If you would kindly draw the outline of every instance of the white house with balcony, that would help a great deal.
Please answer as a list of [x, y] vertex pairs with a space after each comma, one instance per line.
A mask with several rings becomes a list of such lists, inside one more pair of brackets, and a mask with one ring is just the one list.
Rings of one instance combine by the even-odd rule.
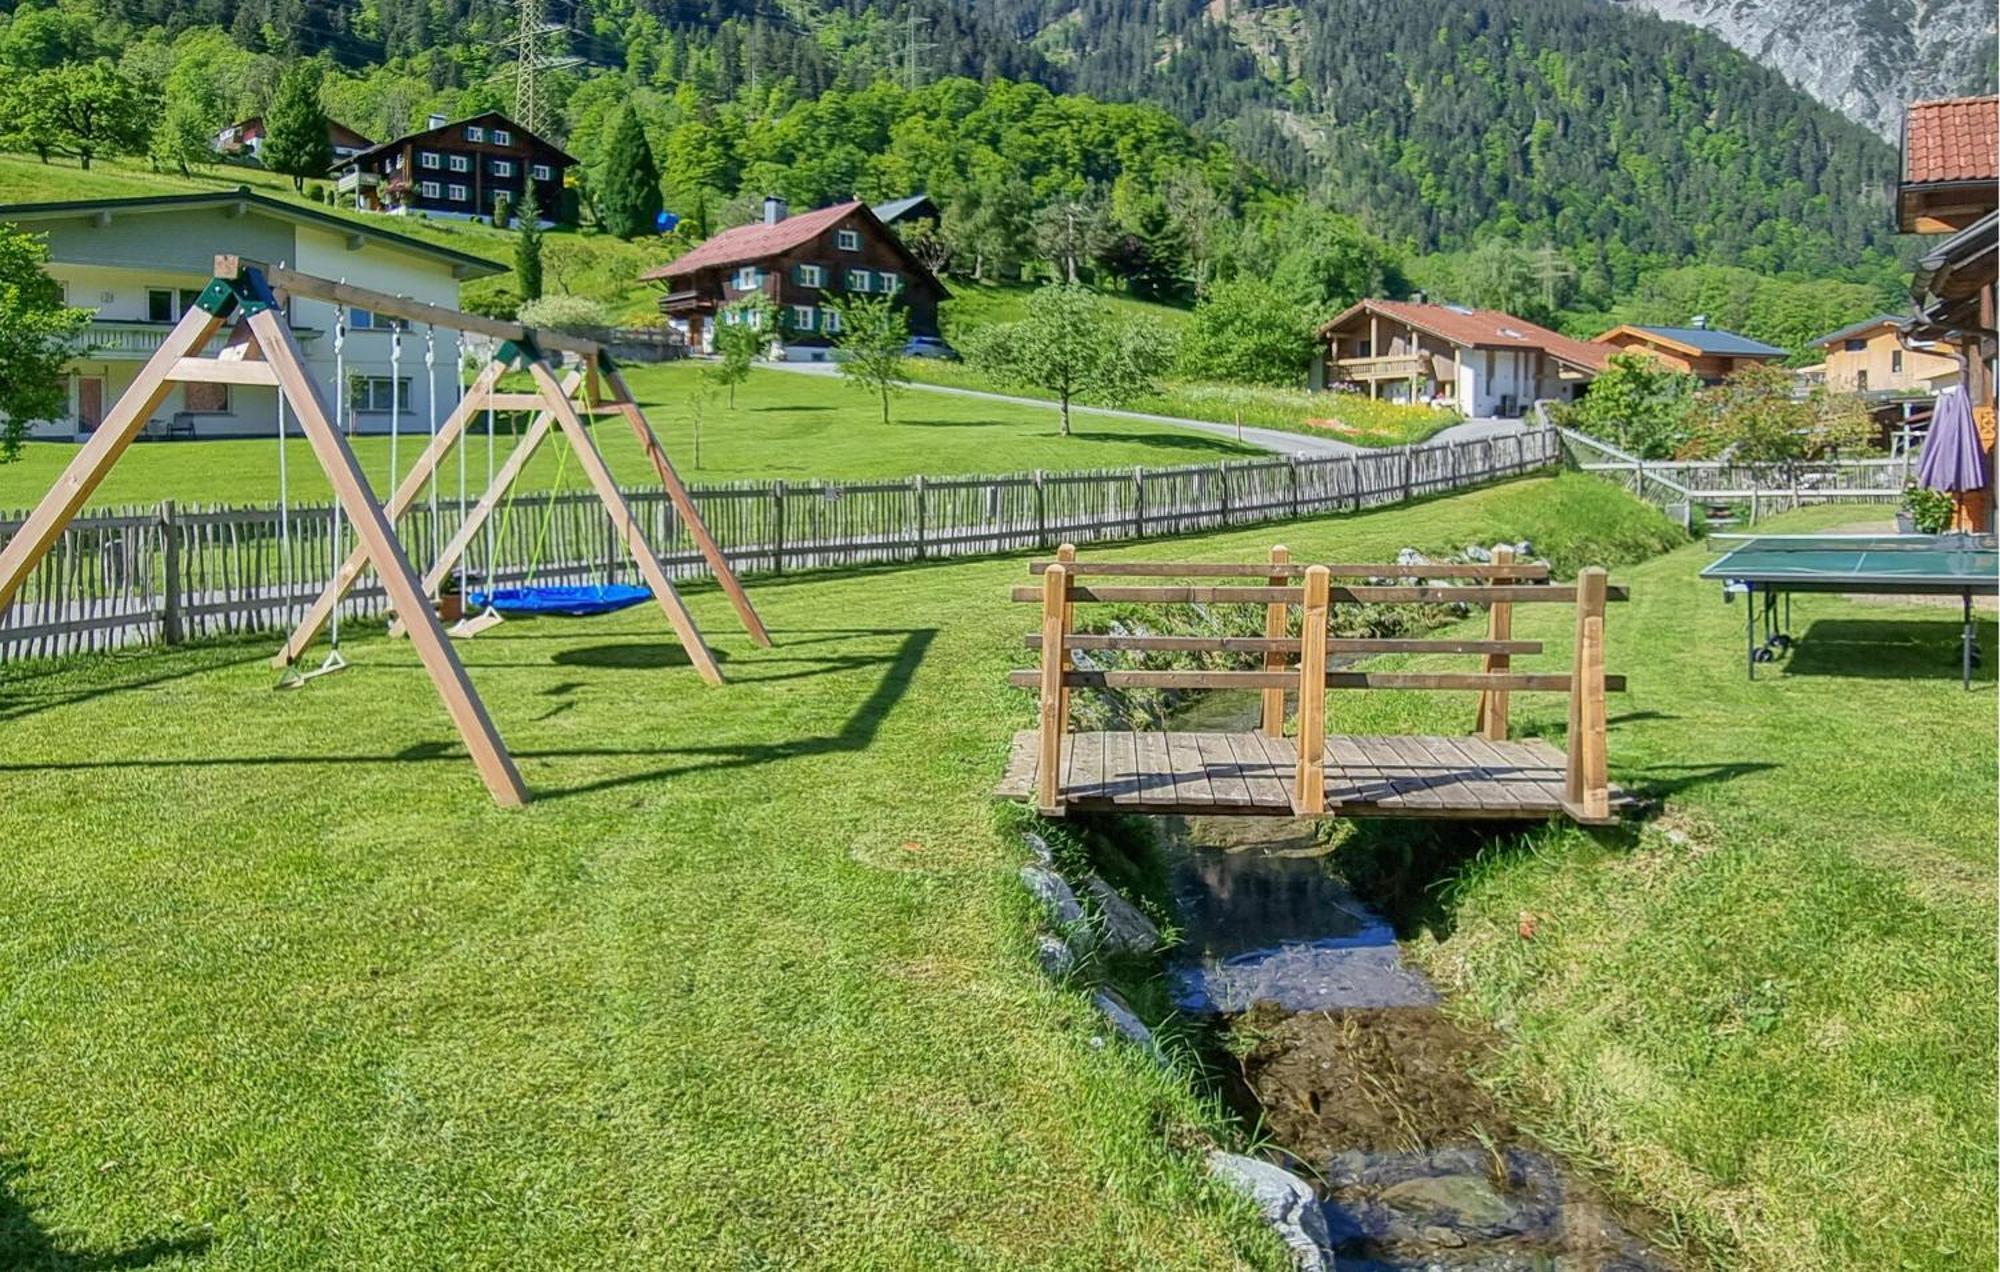
[[1377, 399], [1449, 407], [1468, 417], [1518, 417], [1528, 412], [1537, 400], [1570, 401], [1581, 395], [1590, 380], [1603, 369], [1611, 349], [1565, 336], [1504, 312], [1451, 304], [1364, 299], [1327, 322], [1319, 332], [1324, 354], [1313, 366], [1314, 387], [1347, 387]]
[[[0, 205], [0, 222], [48, 236], [48, 273], [62, 285], [69, 303], [96, 311], [71, 362], [67, 417], [32, 423], [29, 436], [45, 440], [82, 440], [92, 432], [212, 276], [213, 258], [221, 252], [272, 263], [437, 305], [458, 308], [460, 283], [504, 271], [494, 262], [432, 245], [355, 219], [241, 189], [222, 192]], [[400, 358], [394, 358], [395, 328], [365, 311], [349, 311], [343, 360], [354, 399], [345, 425], [356, 432], [387, 432], [394, 418], [409, 433], [428, 429], [434, 382], [440, 420], [456, 400], [460, 379], [455, 331], [434, 333], [435, 365], [426, 373], [425, 328], [404, 330]], [[144, 436], [159, 439], [276, 436], [276, 389], [260, 386], [176, 384], [150, 418]], [[334, 306], [302, 298], [288, 303], [288, 316], [312, 374], [329, 404], [335, 402]]]

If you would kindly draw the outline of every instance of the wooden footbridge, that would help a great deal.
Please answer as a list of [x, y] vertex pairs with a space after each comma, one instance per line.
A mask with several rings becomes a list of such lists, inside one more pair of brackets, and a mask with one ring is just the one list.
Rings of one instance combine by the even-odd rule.
[[[1624, 679], [1603, 670], [1605, 603], [1627, 599], [1600, 569], [1585, 569], [1573, 585], [1553, 582], [1546, 564], [1515, 561], [1503, 547], [1489, 564], [1301, 564], [1277, 547], [1268, 562], [1249, 564], [1098, 563], [1078, 561], [1067, 544], [1053, 561], [1032, 564], [1040, 585], [1014, 589], [1013, 599], [1042, 605], [1042, 628], [1026, 640], [1041, 655], [1039, 668], [1012, 673], [1011, 683], [1040, 690], [1040, 726], [1017, 735], [999, 796], [1029, 801], [1045, 814], [1061, 816], [1066, 810], [1294, 816], [1337, 815], [1472, 819], [1545, 819], [1564, 815], [1584, 824], [1608, 824], [1631, 801], [1607, 782], [1605, 693], [1624, 689]], [[1070, 694], [1077, 688], [1252, 690], [1262, 696], [1261, 729], [1250, 732], [1070, 732]], [[1465, 690], [1480, 695], [1474, 730], [1465, 737], [1327, 734], [1327, 692], [1372, 689]], [[1073, 629], [1076, 605], [1101, 602], [1264, 606], [1263, 636], [1166, 636], [1080, 633]], [[1472, 603], [1488, 607], [1488, 636], [1483, 639], [1330, 639], [1329, 606], [1342, 603]], [[1567, 672], [1516, 671], [1512, 659], [1542, 653], [1542, 642], [1512, 638], [1513, 607], [1525, 603], [1559, 603], [1575, 607], [1575, 650]], [[1231, 653], [1262, 656], [1257, 670], [1081, 670], [1073, 664], [1078, 651]], [[1510, 695], [1523, 692], [1564, 693], [1570, 698], [1567, 754], [1539, 739], [1509, 740]], [[1328, 668], [1328, 657], [1391, 653], [1479, 655], [1477, 671], [1379, 672]], [[1114, 576], [1147, 578], [1147, 584], [1095, 586], [1078, 580]], [[1285, 735], [1287, 691], [1297, 694], [1296, 734]], [[1292, 635], [1292, 609], [1300, 610], [1298, 635]]]

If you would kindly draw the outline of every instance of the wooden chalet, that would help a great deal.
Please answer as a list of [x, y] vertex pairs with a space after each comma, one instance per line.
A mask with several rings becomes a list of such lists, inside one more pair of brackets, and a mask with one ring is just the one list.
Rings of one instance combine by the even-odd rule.
[[669, 324], [685, 336], [691, 349], [703, 350], [711, 346], [713, 325], [751, 317], [735, 307], [750, 297], [762, 295], [776, 310], [782, 327], [772, 335], [788, 359], [825, 360], [838, 336], [838, 316], [827, 301], [838, 296], [892, 295], [905, 307], [912, 336], [938, 335], [938, 305], [950, 294], [865, 203], [852, 201], [792, 216], [782, 199], [766, 198], [762, 221], [721, 232], [681, 257], [640, 276], [664, 289], [659, 309]]
[[1717, 384], [1743, 366], [1786, 359], [1788, 351], [1733, 332], [1710, 327], [1705, 318], [1697, 317], [1687, 327], [1621, 325], [1594, 337], [1593, 343], [1604, 345], [1613, 352], [1640, 352], [1670, 367], [1693, 375], [1707, 384]]
[[1961, 501], [1959, 523], [1992, 531], [1996, 501], [1993, 450], [1996, 435], [1995, 366], [2000, 350], [2000, 320], [1996, 320], [1996, 278], [2000, 276], [2000, 95], [1917, 102], [1907, 108], [1902, 137], [1902, 171], [1897, 193], [1898, 230], [1908, 233], [1948, 233], [1950, 237], [1930, 248], [1917, 262], [1911, 289], [1919, 313], [1903, 329], [1910, 338], [1947, 345], [1965, 362], [1964, 382], [1988, 456], [1989, 489]]
[[490, 217], [503, 195], [517, 208], [532, 181], [544, 223], [565, 221], [564, 173], [576, 160], [494, 110], [453, 122], [433, 114], [424, 129], [359, 151], [337, 166], [336, 193], [361, 208], [397, 213], [416, 212], [469, 219]]
[[1538, 400], [1572, 401], [1605, 364], [1609, 349], [1564, 335], [1503, 312], [1452, 304], [1366, 299], [1343, 311], [1319, 330], [1326, 354], [1314, 373], [1316, 385], [1355, 384], [1370, 397], [1412, 403], [1431, 402], [1450, 406], [1469, 417], [1520, 416]]
[[[252, 116], [227, 126], [214, 139], [214, 150], [223, 155], [250, 155], [261, 160], [265, 126], [262, 116]], [[343, 160], [374, 146], [374, 142], [353, 129], [333, 120], [328, 120], [328, 139], [336, 161]]]

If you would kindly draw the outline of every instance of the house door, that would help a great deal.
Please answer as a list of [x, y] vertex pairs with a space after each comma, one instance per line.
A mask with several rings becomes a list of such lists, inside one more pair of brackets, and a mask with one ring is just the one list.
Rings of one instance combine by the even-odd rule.
[[91, 434], [102, 422], [104, 413], [105, 380], [101, 377], [79, 377], [77, 384], [77, 432], [82, 435]]

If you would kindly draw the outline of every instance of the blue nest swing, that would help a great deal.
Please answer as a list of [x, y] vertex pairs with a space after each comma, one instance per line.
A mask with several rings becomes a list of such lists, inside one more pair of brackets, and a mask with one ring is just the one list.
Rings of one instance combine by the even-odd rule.
[[644, 603], [652, 596], [647, 588], [625, 584], [608, 584], [597, 586], [531, 586], [470, 593], [469, 602], [475, 608], [490, 608], [506, 615], [586, 617], [611, 613]]

